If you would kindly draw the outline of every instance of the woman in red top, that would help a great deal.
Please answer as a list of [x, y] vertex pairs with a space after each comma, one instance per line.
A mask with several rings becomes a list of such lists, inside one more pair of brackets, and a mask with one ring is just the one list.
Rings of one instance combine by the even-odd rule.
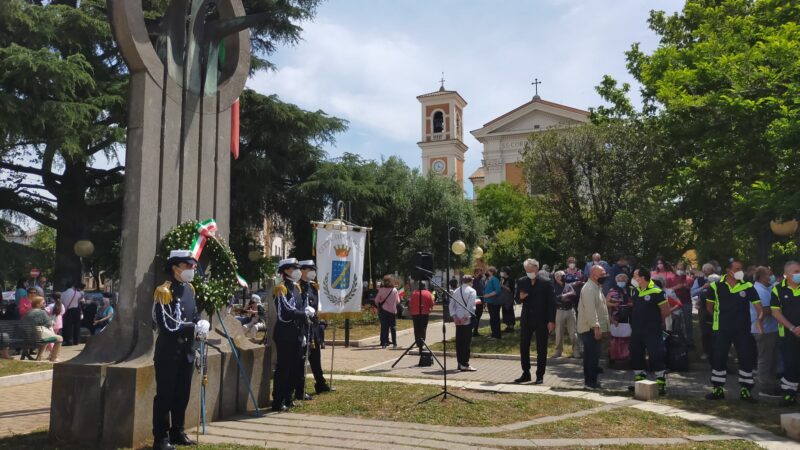
[[408, 310], [412, 317], [415, 340], [420, 351], [422, 350], [422, 342], [426, 337], [426, 331], [429, 319], [429, 315], [434, 305], [432, 293], [427, 289], [427, 282], [421, 282], [422, 289], [420, 292], [419, 287], [412, 292], [409, 302], [409, 306]]

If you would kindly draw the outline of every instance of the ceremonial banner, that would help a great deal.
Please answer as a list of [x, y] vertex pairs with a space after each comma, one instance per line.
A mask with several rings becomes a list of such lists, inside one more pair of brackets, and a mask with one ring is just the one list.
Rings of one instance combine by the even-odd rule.
[[340, 231], [335, 228], [329, 230], [319, 226], [317, 230], [316, 248], [317, 266], [317, 279], [320, 283], [319, 290], [319, 311], [321, 315], [340, 314], [359, 314], [361, 309], [361, 301], [364, 284], [362, 278], [364, 266], [366, 231]]

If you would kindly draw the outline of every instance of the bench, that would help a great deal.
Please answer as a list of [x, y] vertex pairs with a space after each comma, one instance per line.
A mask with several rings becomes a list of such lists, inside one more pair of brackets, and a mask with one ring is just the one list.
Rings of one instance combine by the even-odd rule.
[[19, 320], [0, 320], [0, 348], [8, 348], [21, 350], [20, 359], [22, 360], [26, 359], [33, 360], [32, 350], [37, 350], [46, 343], [42, 340], [40, 331], [36, 325]]

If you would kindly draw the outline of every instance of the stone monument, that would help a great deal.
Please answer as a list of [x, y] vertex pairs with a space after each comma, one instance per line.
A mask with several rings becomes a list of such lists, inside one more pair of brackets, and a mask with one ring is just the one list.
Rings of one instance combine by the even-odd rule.
[[[216, 219], [223, 238], [229, 229], [231, 120], [230, 109], [244, 87], [249, 71], [251, 38], [247, 29], [263, 20], [266, 14], [246, 15], [240, 0], [172, 0], [159, 24], [146, 23], [141, 0], [107, 0], [113, 32], [131, 75], [130, 86], [123, 224], [120, 298], [115, 319], [101, 335], [91, 338], [80, 356], [54, 367], [49, 438], [55, 443], [79, 444], [88, 448], [138, 447], [152, 438], [152, 402], [155, 392], [153, 361], [154, 333], [151, 319], [152, 295], [157, 282], [161, 281], [162, 265], [155, 259], [160, 239], [175, 225], [190, 220]], [[206, 401], [207, 416], [212, 420], [252, 409], [246, 386], [215, 318], [215, 331], [208, 337], [220, 350], [209, 350]], [[268, 403], [271, 354], [268, 347], [253, 345], [242, 336], [238, 323], [222, 316], [232, 336], [260, 407]], [[193, 377], [193, 394], [187, 413], [187, 429], [198, 422], [200, 376]]]

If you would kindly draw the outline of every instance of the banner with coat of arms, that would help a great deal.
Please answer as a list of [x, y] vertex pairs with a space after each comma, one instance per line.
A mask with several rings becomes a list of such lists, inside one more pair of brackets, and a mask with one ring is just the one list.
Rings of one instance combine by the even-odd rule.
[[319, 227], [317, 231], [316, 242], [317, 279], [319, 283], [319, 311], [320, 315], [360, 313], [362, 295], [364, 284], [362, 277], [364, 266], [366, 231], [344, 231]]

